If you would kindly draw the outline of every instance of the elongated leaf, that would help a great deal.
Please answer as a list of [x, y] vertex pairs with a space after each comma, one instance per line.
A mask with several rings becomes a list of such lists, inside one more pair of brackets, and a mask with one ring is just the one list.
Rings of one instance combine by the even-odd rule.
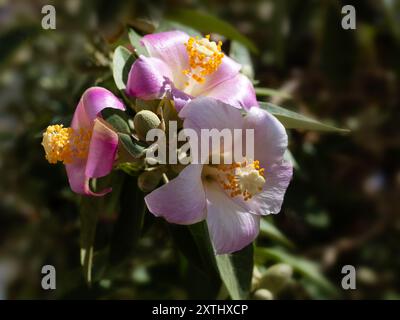
[[149, 54], [147, 50], [141, 43], [141, 38], [143, 38], [132, 29], [129, 29], [128, 33], [129, 39], [131, 44], [135, 49], [137, 56], [143, 55], [145, 56], [149, 56]]
[[301, 129], [323, 131], [328, 131], [346, 133], [350, 130], [337, 128], [336, 127], [324, 124], [316, 120], [297, 113], [270, 103], [264, 102], [259, 102], [260, 107], [274, 115], [287, 129]]
[[256, 256], [261, 258], [263, 264], [266, 261], [271, 260], [285, 263], [293, 267], [294, 271], [302, 275], [310, 280], [327, 292], [336, 296], [337, 290], [321, 273], [317, 264], [308, 260], [290, 254], [280, 249], [274, 248], [258, 248], [256, 252]]
[[123, 183], [120, 201], [120, 210], [118, 218], [114, 228], [111, 244], [110, 255], [110, 259], [111, 263], [116, 264], [120, 263], [126, 258], [133, 254], [134, 249], [140, 236], [143, 225], [143, 221], [145, 212], [144, 195], [139, 189], [137, 185], [137, 178], [133, 177], [125, 177], [125, 181]]
[[177, 22], [166, 19], [163, 19], [160, 23], [156, 30], [156, 32], [162, 32], [174, 30], [179, 30], [183, 31], [189, 35], [194, 37], [197, 36], [201, 37], [201, 33], [198, 31], [192, 28]]
[[255, 89], [256, 95], [261, 96], [267, 96], [278, 97], [286, 99], [291, 99], [291, 98], [290, 94], [286, 93], [286, 92], [273, 89], [269, 88], [259, 87], [255, 87]]
[[124, 111], [111, 108], [106, 108], [101, 111], [101, 113], [104, 120], [105, 120], [118, 132], [126, 134], [130, 134], [130, 128], [128, 124], [128, 117], [126, 113]]
[[251, 282], [254, 264], [253, 257], [253, 243], [241, 250], [233, 254], [219, 255], [216, 256], [217, 265], [222, 279], [232, 299], [237, 300], [247, 299], [251, 288]]
[[122, 46], [118, 46], [114, 52], [112, 66], [113, 75], [115, 83], [118, 89], [125, 90], [129, 72], [132, 64], [135, 59], [129, 50]]
[[187, 9], [174, 10], [174, 11], [168, 15], [169, 19], [188, 26], [206, 33], [209, 32], [214, 32], [222, 35], [232, 40], [235, 40], [241, 43], [250, 49], [254, 53], [258, 53], [258, 49], [252, 41], [243, 35], [234, 27], [230, 24], [212, 15], [205, 13], [193, 10]]
[[266, 219], [261, 219], [260, 230], [260, 235], [282, 244], [286, 246], [291, 248], [294, 247], [294, 244], [274, 225], [269, 221]]
[[85, 279], [90, 286], [92, 279], [92, 268], [94, 248], [94, 243], [96, 231], [97, 222], [98, 218], [98, 199], [91, 197], [82, 197], [80, 205], [80, 225], [81, 229], [80, 234], [81, 256], [81, 266], [82, 264]]

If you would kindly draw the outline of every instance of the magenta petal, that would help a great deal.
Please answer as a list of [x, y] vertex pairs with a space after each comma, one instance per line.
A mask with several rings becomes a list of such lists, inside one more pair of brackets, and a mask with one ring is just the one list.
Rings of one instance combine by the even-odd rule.
[[104, 120], [100, 119], [96, 119], [94, 122], [92, 137], [90, 142], [88, 158], [87, 160], [85, 174], [88, 177], [92, 178], [96, 178], [105, 176], [111, 172], [112, 170], [116, 154], [118, 147], [118, 134], [109, 127]]
[[189, 36], [183, 32], [179, 31], [169, 31], [167, 32], [163, 32], [147, 35], [142, 38], [142, 42], [145, 46], [151, 57], [157, 58], [161, 60], [170, 67], [175, 77], [170, 78], [179, 89], [185, 83], [185, 77], [182, 73], [182, 70], [188, 69], [188, 57], [185, 45], [189, 38]]
[[259, 232], [260, 217], [252, 214], [248, 212], [238, 205], [215, 183], [205, 184], [207, 200], [207, 223], [211, 239], [214, 247], [217, 254], [222, 254], [231, 253], [240, 250], [252, 242], [257, 236]]
[[103, 196], [108, 193], [112, 191], [111, 188], [107, 188], [98, 193], [92, 192], [89, 187], [89, 178], [85, 174], [86, 164], [86, 160], [80, 160], [70, 164], [66, 164], [66, 169], [70, 187], [73, 192], [84, 195], [93, 196]]
[[260, 108], [251, 108], [244, 118], [244, 128], [249, 129], [254, 129], [254, 135], [256, 146], [261, 146], [255, 148], [255, 159], [260, 161], [260, 165], [268, 170], [268, 166], [276, 162], [280, 162], [283, 158], [284, 152], [286, 151], [288, 144], [288, 139], [285, 128], [283, 126], [273, 115]]
[[236, 76], [228, 80], [223, 82], [209, 90], [203, 92], [202, 95], [212, 97], [216, 99], [220, 100], [237, 108], [243, 108], [247, 110], [254, 106], [258, 106], [258, 104], [253, 86], [249, 79], [245, 76], [241, 74], [237, 74]]
[[169, 223], [184, 224], [192, 224], [200, 221], [205, 218], [205, 210], [206, 200], [201, 179], [202, 165], [189, 165], [174, 179], [170, 181], [166, 184], [150, 193], [145, 198], [146, 205], [151, 213], [158, 217], [164, 217]]
[[112, 92], [104, 88], [98, 87], [91, 87], [84, 92], [76, 109], [71, 125], [72, 128], [75, 129], [91, 127], [92, 123], [102, 110], [106, 108], [113, 108], [122, 110], [126, 110], [123, 104]]
[[170, 90], [171, 86], [171, 81], [172, 75], [169, 66], [161, 60], [157, 58], [149, 58], [141, 55], [133, 64], [129, 73], [126, 92], [130, 96], [146, 100], [161, 98], [165, 92]]
[[281, 162], [283, 163], [273, 165], [268, 168], [265, 173], [266, 182], [263, 188], [263, 191], [252, 198], [251, 202], [252, 202], [254, 207], [257, 207], [256, 214], [263, 215], [274, 214], [280, 212], [286, 190], [291, 180], [293, 172], [293, 168], [291, 163], [285, 162]]

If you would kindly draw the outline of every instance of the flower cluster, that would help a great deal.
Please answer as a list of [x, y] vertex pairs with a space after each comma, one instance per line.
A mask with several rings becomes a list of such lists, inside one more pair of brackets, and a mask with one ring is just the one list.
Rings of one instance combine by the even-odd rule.
[[[288, 142], [285, 128], [275, 117], [259, 107], [251, 81], [240, 72], [241, 66], [222, 52], [222, 42], [213, 42], [208, 34], [205, 38], [193, 38], [179, 30], [147, 35], [142, 38], [142, 43], [148, 52], [148, 56], [140, 55], [131, 66], [126, 86], [126, 95], [133, 106], [141, 102], [141, 110], [130, 123], [134, 125], [130, 137], [133, 143], [139, 143], [151, 150], [157, 143], [146, 142], [146, 134], [153, 129], [165, 130], [169, 127], [166, 106], [170, 106], [177, 116], [180, 130], [192, 130], [199, 138], [199, 145], [207, 142], [201, 134], [202, 129], [246, 132], [250, 128], [254, 133], [254, 154], [231, 157], [235, 145], [249, 143], [236, 135], [232, 141], [221, 148], [220, 142], [212, 145], [202, 159], [220, 159], [218, 164], [209, 161], [191, 162], [184, 166], [176, 164], [152, 164], [142, 155], [133, 160], [144, 164], [140, 167], [148, 177], [154, 178], [155, 183], [147, 182], [145, 202], [150, 212], [155, 216], [162, 217], [171, 223], [189, 225], [205, 220], [216, 254], [237, 252], [253, 241], [258, 234], [261, 216], [279, 212], [283, 201], [284, 195], [292, 176], [292, 164], [283, 158]], [[118, 131], [102, 117], [102, 111], [107, 108], [126, 111], [124, 103], [111, 92], [104, 88], [94, 87], [84, 92], [78, 104], [70, 128], [55, 124], [48, 127], [43, 134], [42, 143], [48, 163], [61, 162], [65, 165], [71, 189], [77, 193], [88, 196], [101, 196], [111, 191], [111, 187], [96, 193], [90, 186], [90, 180], [108, 175], [116, 167], [121, 147]], [[162, 172], [164, 184], [159, 186], [161, 179], [153, 173]], [[176, 153], [183, 152], [178, 146]]]

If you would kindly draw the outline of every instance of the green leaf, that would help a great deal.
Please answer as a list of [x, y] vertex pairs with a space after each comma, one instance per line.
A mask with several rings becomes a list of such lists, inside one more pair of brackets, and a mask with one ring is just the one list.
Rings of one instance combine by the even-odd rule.
[[300, 257], [292, 255], [280, 249], [276, 248], [258, 248], [256, 252], [256, 257], [262, 258], [261, 259], [260, 263], [264, 263], [269, 260], [281, 262], [285, 263], [293, 267], [294, 271], [307, 278], [314, 283], [327, 292], [333, 295], [337, 295], [338, 293], [337, 289], [323, 276], [319, 269], [318, 265], [315, 263]]
[[253, 80], [254, 78], [254, 70], [250, 54], [247, 48], [239, 42], [237, 41], [232, 41], [230, 48], [230, 57], [242, 65], [241, 73], [242, 73], [248, 77]]
[[267, 96], [278, 97], [286, 99], [290, 99], [292, 98], [291, 95], [283, 91], [281, 91], [269, 88], [259, 87], [255, 87], [255, 89], [256, 95], [261, 96]]
[[194, 37], [197, 36], [201, 37], [202, 36], [200, 32], [194, 29], [184, 25], [177, 22], [166, 19], [163, 19], [160, 23], [155, 32], [162, 32], [174, 30], [179, 30], [183, 31], [189, 35]]
[[145, 153], [146, 148], [137, 141], [136, 141], [128, 134], [122, 133], [118, 133], [120, 147], [124, 148], [128, 153], [130, 155], [134, 158], [136, 159], [142, 157]]
[[278, 228], [265, 218], [261, 218], [260, 231], [260, 235], [282, 244], [293, 249], [294, 245]]
[[143, 38], [132, 29], [129, 29], [128, 34], [129, 39], [131, 44], [135, 49], [137, 56], [143, 55], [145, 56], [149, 56], [149, 54], [146, 48], [141, 43], [141, 39]]
[[275, 105], [270, 103], [264, 102], [259, 102], [260, 107], [274, 115], [287, 129], [301, 129], [323, 131], [327, 131], [336, 132], [347, 133], [350, 131], [347, 129], [342, 129], [332, 126], [324, 124], [314, 119]]
[[228, 23], [212, 15], [195, 10], [185, 9], [178, 9], [169, 14], [168, 17], [169, 19], [188, 26], [206, 33], [210, 32], [214, 32], [222, 35], [232, 40], [235, 40], [241, 43], [248, 48], [254, 53], [258, 53], [258, 49], [252, 41], [240, 33], [235, 27]]
[[101, 111], [101, 112], [103, 119], [108, 123], [118, 132], [126, 134], [130, 134], [130, 128], [128, 122], [128, 117], [126, 113], [124, 111], [112, 108], [106, 108]]
[[92, 279], [92, 270], [94, 247], [94, 243], [97, 223], [98, 217], [99, 203], [97, 198], [91, 197], [82, 197], [80, 205], [80, 225], [81, 229], [80, 234], [81, 258], [81, 266], [82, 264], [85, 279], [90, 286]]
[[253, 244], [251, 244], [241, 250], [232, 254], [218, 255], [216, 257], [217, 265], [222, 279], [232, 299], [235, 300], [248, 299], [249, 293], [251, 289], [251, 283], [254, 263], [253, 256]]
[[125, 90], [128, 76], [131, 66], [135, 59], [129, 50], [122, 46], [118, 46], [114, 52], [112, 64], [113, 76], [116, 85], [119, 90]]
[[121, 262], [132, 254], [140, 236], [143, 225], [144, 216], [146, 208], [144, 202], [144, 194], [139, 189], [137, 185], [137, 178], [128, 176], [130, 177], [125, 177], [120, 198], [120, 209], [117, 222], [114, 227], [111, 243], [110, 254], [110, 260], [112, 264], [117, 264]]

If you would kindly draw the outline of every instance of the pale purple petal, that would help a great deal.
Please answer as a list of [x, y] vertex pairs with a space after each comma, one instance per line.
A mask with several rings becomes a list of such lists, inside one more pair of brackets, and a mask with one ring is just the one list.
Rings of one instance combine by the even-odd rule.
[[84, 128], [91, 127], [94, 120], [104, 108], [114, 108], [116, 109], [125, 110], [123, 103], [111, 92], [105, 88], [97, 87], [91, 87], [84, 92], [76, 109], [74, 115], [71, 125], [72, 128], [76, 130], [80, 128]]
[[149, 58], [141, 55], [133, 64], [129, 73], [128, 78], [126, 93], [130, 96], [141, 99], [146, 100], [161, 98], [166, 92], [171, 90], [171, 83], [172, 75], [171, 70], [168, 65], [158, 58]]
[[228, 128], [231, 129], [239, 129], [243, 127], [243, 119], [240, 111], [227, 104], [215, 99], [207, 97], [198, 97], [190, 102], [180, 111], [179, 116], [184, 119], [184, 128], [190, 128], [200, 133], [200, 129], [215, 129], [220, 130]]
[[258, 106], [258, 104], [253, 86], [249, 79], [245, 76], [238, 73], [235, 77], [231, 78], [208, 90], [202, 92], [202, 95], [215, 98], [233, 106], [237, 108], [242, 108], [246, 110], [250, 109], [251, 107]]
[[254, 139], [256, 144], [254, 149], [255, 159], [260, 161], [260, 165], [267, 170], [270, 165], [274, 163], [279, 162], [283, 159], [284, 152], [286, 151], [288, 143], [288, 139], [285, 128], [283, 126], [273, 115], [260, 108], [251, 108], [244, 118], [244, 129], [254, 129]]
[[215, 183], [206, 183], [205, 187], [207, 199], [207, 223], [211, 239], [214, 247], [217, 254], [222, 254], [231, 253], [240, 250], [252, 242], [257, 236], [259, 232], [260, 217], [252, 214], [248, 212], [238, 205]]
[[266, 169], [265, 176], [266, 182], [263, 188], [262, 192], [256, 195], [251, 199], [252, 205], [256, 212], [256, 214], [262, 215], [275, 214], [280, 212], [286, 190], [291, 180], [293, 172], [293, 168], [291, 163], [287, 162], [283, 162], [279, 164], [275, 164], [271, 166]]
[[105, 176], [111, 172], [112, 170], [118, 146], [118, 134], [110, 128], [104, 120], [100, 119], [95, 119], [92, 136], [90, 143], [88, 157], [86, 165], [85, 176], [92, 178], [96, 178]]
[[142, 42], [151, 56], [160, 59], [168, 65], [173, 73], [173, 78], [170, 78], [178, 88], [181, 88], [185, 82], [185, 77], [182, 72], [183, 70], [188, 69], [189, 65], [188, 61], [188, 57], [185, 45], [189, 38], [188, 35], [181, 31], [169, 31], [157, 33], [147, 35], [142, 38]]
[[[204, 83], [195, 84], [190, 90], [190, 94], [194, 96], [206, 96], [208, 91], [212, 90], [215, 87], [224, 83], [238, 75], [241, 68], [241, 65], [236, 62], [227, 56], [224, 56], [221, 64], [215, 72], [211, 74], [206, 76]], [[227, 103], [229, 101], [223, 101]]]
[[[209, 159], [209, 155], [213, 154], [218, 155], [219, 160], [219, 153], [233, 154], [233, 147], [234, 129], [241, 129], [243, 125], [243, 118], [239, 109], [237, 109], [220, 101], [206, 97], [199, 97], [188, 103], [179, 113], [179, 117], [184, 119], [183, 127], [186, 129], [192, 129], [197, 133], [198, 141], [197, 157], [193, 160], [198, 163], [208, 163]], [[209, 147], [208, 152], [201, 148], [204, 144]], [[207, 132], [207, 136], [202, 134]], [[225, 133], [230, 135], [225, 137]], [[230, 162], [228, 158], [226, 163]], [[208, 138], [208, 145], [206, 141]], [[208, 129], [209, 131], [204, 131]]]
[[161, 187], [155, 190], [146, 196], [145, 199], [146, 204], [150, 212], [159, 217], [164, 217], [169, 223], [184, 224], [192, 224], [200, 221], [205, 218], [205, 207], [206, 203], [205, 194], [201, 179], [202, 165], [188, 165], [177, 177]]

